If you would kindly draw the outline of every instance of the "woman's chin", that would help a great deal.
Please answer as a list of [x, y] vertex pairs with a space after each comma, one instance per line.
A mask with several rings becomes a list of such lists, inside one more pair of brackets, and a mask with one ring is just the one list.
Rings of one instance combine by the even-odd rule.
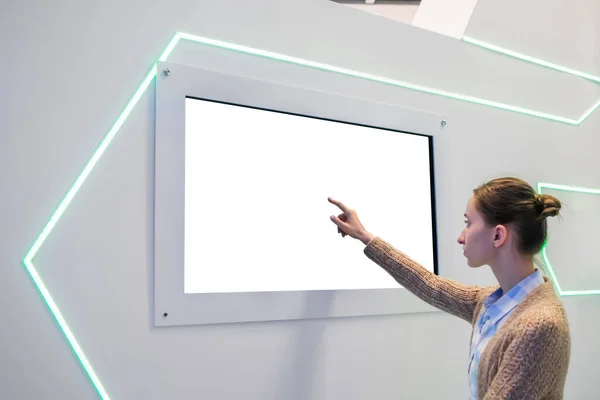
[[476, 263], [471, 259], [469, 259], [465, 254], [465, 256], [467, 259], [467, 265], [471, 268], [477, 268], [481, 266], [481, 264]]

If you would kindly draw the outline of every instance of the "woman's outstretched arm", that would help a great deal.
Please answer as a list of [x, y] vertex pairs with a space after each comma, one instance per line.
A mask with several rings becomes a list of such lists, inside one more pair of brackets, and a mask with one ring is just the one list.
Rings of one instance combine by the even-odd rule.
[[449, 279], [440, 277], [431, 272], [409, 257], [379, 237], [374, 237], [365, 247], [364, 252], [368, 257], [392, 276], [397, 282], [422, 300], [435, 307], [472, 323], [476, 307], [481, 296], [489, 294], [493, 290], [475, 286], [466, 286]]
[[360, 221], [356, 212], [339, 201], [329, 198], [329, 201], [337, 206], [342, 210], [342, 214], [330, 217], [337, 226], [338, 231], [343, 237], [350, 236], [363, 242], [366, 246], [364, 251], [367, 256], [386, 271], [401, 285], [427, 303], [435, 307], [472, 323], [475, 310], [479, 300], [490, 293], [494, 289], [463, 285], [451, 280], [437, 276], [382, 239], [373, 235], [366, 230]]

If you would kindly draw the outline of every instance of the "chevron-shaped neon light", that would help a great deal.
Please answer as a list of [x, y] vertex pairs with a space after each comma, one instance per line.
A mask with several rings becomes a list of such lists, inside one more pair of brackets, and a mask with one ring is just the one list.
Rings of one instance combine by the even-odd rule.
[[[33, 261], [37, 253], [69, 206], [80, 189], [109, 146], [140, 99], [157, 74], [156, 62], [146, 75], [122, 111], [64, 197], [44, 227], [23, 259], [24, 266], [67, 340], [98, 394], [102, 400], [110, 400], [109, 396], [70, 328], [67, 322], [36, 269]], [[206, 45], [266, 58], [360, 78], [461, 101], [487, 106], [571, 125], [579, 125], [600, 106], [600, 100], [589, 108], [579, 119], [573, 119], [462, 94], [450, 92], [417, 84], [384, 77], [268, 51], [184, 33], [176, 33], [172, 39], [156, 61], [159, 62], [166, 61], [181, 39]]]

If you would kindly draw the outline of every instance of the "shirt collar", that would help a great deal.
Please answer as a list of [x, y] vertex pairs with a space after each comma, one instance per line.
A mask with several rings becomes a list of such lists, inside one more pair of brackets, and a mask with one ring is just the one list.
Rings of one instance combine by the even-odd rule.
[[539, 270], [536, 269], [534, 273], [529, 275], [504, 294], [501, 287], [492, 293], [484, 302], [484, 306], [487, 311], [487, 317], [495, 324], [520, 303], [523, 298], [539, 285], [544, 283], [544, 279]]

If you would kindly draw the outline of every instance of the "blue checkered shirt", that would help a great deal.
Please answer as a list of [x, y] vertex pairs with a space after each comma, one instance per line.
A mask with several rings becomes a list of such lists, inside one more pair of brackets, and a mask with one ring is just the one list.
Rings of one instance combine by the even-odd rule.
[[506, 320], [509, 315], [525, 296], [538, 286], [544, 283], [544, 279], [539, 270], [525, 278], [504, 295], [501, 287], [487, 297], [484, 303], [482, 312], [474, 327], [470, 352], [469, 377], [470, 399], [477, 400], [478, 396], [477, 376], [480, 359], [483, 352], [488, 342]]

